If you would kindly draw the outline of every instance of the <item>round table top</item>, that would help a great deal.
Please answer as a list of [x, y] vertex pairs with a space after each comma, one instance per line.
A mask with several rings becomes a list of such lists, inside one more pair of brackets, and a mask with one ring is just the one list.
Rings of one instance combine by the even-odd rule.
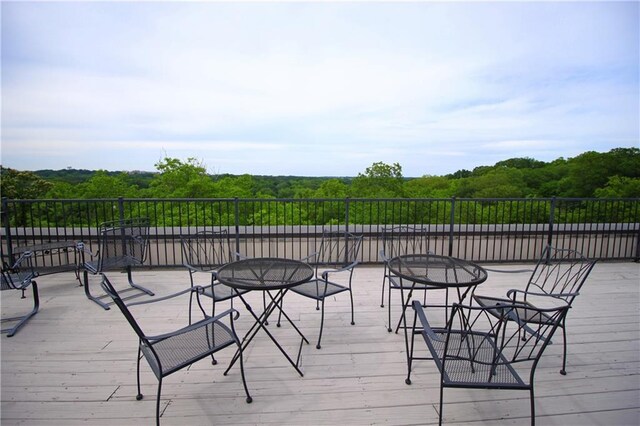
[[429, 254], [413, 254], [394, 257], [389, 261], [388, 266], [391, 272], [400, 277], [418, 283], [446, 287], [466, 287], [478, 285], [487, 279], [487, 273], [485, 269], [478, 265], [472, 262], [452, 257]]
[[298, 260], [275, 258], [251, 258], [237, 261], [227, 264], [220, 268], [217, 273], [217, 277], [220, 282], [231, 287], [249, 290], [271, 290], [287, 288], [312, 280], [314, 273], [312, 266]]

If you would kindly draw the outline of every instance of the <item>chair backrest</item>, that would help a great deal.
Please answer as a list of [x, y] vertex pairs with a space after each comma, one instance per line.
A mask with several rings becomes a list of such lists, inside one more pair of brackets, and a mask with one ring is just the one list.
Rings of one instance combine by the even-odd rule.
[[180, 235], [183, 258], [183, 262], [186, 266], [196, 268], [205, 271], [217, 270], [219, 267], [236, 260], [234, 253], [231, 246], [231, 241], [227, 230], [219, 231], [201, 231], [191, 235]]
[[334, 231], [330, 232], [325, 230], [318, 250], [315, 257], [315, 262], [318, 267], [344, 267], [357, 262], [359, 253], [363, 239], [363, 235], [357, 235], [344, 231]]
[[571, 304], [583, 285], [594, 266], [596, 262], [585, 257], [580, 253], [574, 250], [566, 249], [558, 249], [547, 245], [530, 278], [525, 291], [534, 293], [541, 290], [545, 293], [550, 294], [555, 294], [564, 299], [567, 303]]
[[518, 374], [522, 380], [531, 383], [536, 366], [550, 340], [569, 309], [567, 305], [547, 309], [537, 308], [524, 304], [503, 301], [497, 306], [469, 306], [454, 304], [447, 326], [446, 340], [442, 360], [443, 371], [460, 373], [464, 370], [473, 375], [473, 382], [478, 383], [483, 382], [496, 384], [513, 382], [513, 372], [525, 373], [529, 367], [529, 377]]
[[149, 241], [148, 238], [150, 223], [148, 218], [133, 218], [107, 222], [102, 223], [99, 227], [99, 233], [100, 237], [99, 246], [98, 272], [106, 270], [127, 267], [137, 265], [142, 265], [145, 261], [148, 250]]
[[425, 254], [429, 252], [429, 240], [427, 232], [425, 228], [406, 225], [396, 226], [382, 229], [382, 254], [385, 260], [389, 260], [393, 257], [410, 254]]

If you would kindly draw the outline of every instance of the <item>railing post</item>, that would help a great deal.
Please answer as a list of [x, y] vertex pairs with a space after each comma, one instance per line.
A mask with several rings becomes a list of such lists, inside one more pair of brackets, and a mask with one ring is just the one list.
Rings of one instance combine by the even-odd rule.
[[634, 263], [635, 262], [637, 263], [640, 262], [640, 229], [639, 227], [636, 237], [636, 247]]
[[235, 199], [234, 197], [234, 219], [235, 239], [235, 243], [236, 247], [235, 251], [236, 253], [240, 253], [239, 222], [239, 200], [237, 196]]
[[7, 256], [8, 263], [11, 263], [13, 258], [12, 247], [12, 240], [11, 235], [10, 222], [8, 212], [8, 197], [2, 197], [1, 205], [2, 217], [3, 225], [5, 229], [5, 234], [7, 249]]
[[350, 199], [348, 196], [345, 200], [345, 228], [346, 232], [349, 232], [349, 225], [350, 205]]
[[547, 246], [551, 246], [553, 242], [553, 235], [554, 227], [555, 215], [556, 201], [556, 197], [552, 197], [551, 200], [550, 212], [549, 221], [549, 229], [547, 239]]
[[449, 235], [448, 252], [448, 256], [453, 256], [453, 249], [454, 231], [455, 215], [455, 211], [456, 197], [454, 196], [451, 200], [450, 224]]
[[118, 197], [118, 201], [119, 219], [120, 221], [124, 220], [124, 206], [123, 197]]

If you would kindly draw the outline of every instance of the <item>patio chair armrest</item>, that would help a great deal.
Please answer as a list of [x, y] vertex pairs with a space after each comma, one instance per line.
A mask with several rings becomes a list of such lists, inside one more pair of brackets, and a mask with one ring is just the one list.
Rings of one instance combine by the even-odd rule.
[[318, 253], [316, 252], [314, 252], [300, 259], [301, 262], [309, 263], [307, 262], [312, 258], [317, 257]]
[[334, 269], [329, 269], [322, 272], [322, 278], [326, 280], [329, 276], [331, 274], [338, 273], [346, 271], [351, 270], [360, 262], [356, 261], [355, 261], [350, 264], [340, 268]]
[[416, 300], [412, 300], [412, 307], [414, 310], [417, 317], [420, 321], [423, 331], [430, 339], [435, 340], [441, 340], [441, 338], [434, 332], [429, 323], [427, 319], [425, 314], [424, 309], [420, 301]]
[[559, 299], [566, 297], [573, 297], [579, 295], [579, 292], [573, 293], [549, 293], [542, 291], [538, 292], [532, 291], [528, 291], [517, 289], [510, 289], [507, 293], [508, 297], [516, 296], [517, 294], [521, 294], [525, 296], [540, 296], [551, 297]]
[[197, 272], [201, 271], [201, 269], [196, 267], [192, 265], [187, 262], [183, 262], [182, 265], [187, 268], [190, 272]]
[[239, 312], [232, 308], [212, 317], [208, 316], [204, 319], [175, 331], [158, 335], [150, 336], [146, 336], [149, 340], [155, 343], [161, 340], [183, 334], [186, 332], [193, 330], [218, 321], [227, 315], [231, 315], [235, 313], [235, 318], [239, 317]]
[[191, 292], [195, 292], [199, 294], [203, 294], [205, 289], [201, 286], [197, 285], [169, 295], [148, 300], [140, 301], [127, 304], [128, 307], [147, 304], [159, 302], [167, 300]]
[[483, 269], [490, 272], [503, 273], [523, 273], [527, 272], [530, 273], [534, 271], [531, 269], [526, 269], [508, 270], [491, 268], [485, 267], [483, 265]]
[[11, 270], [19, 270], [21, 267], [22, 263], [26, 261], [28, 263], [28, 267], [29, 269], [33, 269], [33, 265], [31, 263], [31, 259], [33, 256], [33, 252], [31, 251], [24, 251], [20, 256], [9, 268]]
[[84, 242], [81, 241], [76, 244], [76, 249], [81, 252], [84, 253], [89, 254], [91, 258], [97, 257], [100, 253], [98, 249], [95, 253], [89, 250]]

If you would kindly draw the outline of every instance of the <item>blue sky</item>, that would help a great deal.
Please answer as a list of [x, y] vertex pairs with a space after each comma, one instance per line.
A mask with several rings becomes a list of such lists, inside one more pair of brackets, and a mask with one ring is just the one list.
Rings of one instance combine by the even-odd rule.
[[166, 156], [183, 159], [194, 157], [204, 162], [210, 173], [321, 176], [355, 176], [375, 162], [400, 163], [405, 176], [442, 175], [515, 157], [530, 157], [544, 161], [572, 157], [589, 150], [604, 152], [616, 147], [638, 147], [640, 138], [639, 39], [639, 2], [358, 2], [2, 2], [2, 166], [25, 170], [74, 168], [155, 171], [154, 164]]

